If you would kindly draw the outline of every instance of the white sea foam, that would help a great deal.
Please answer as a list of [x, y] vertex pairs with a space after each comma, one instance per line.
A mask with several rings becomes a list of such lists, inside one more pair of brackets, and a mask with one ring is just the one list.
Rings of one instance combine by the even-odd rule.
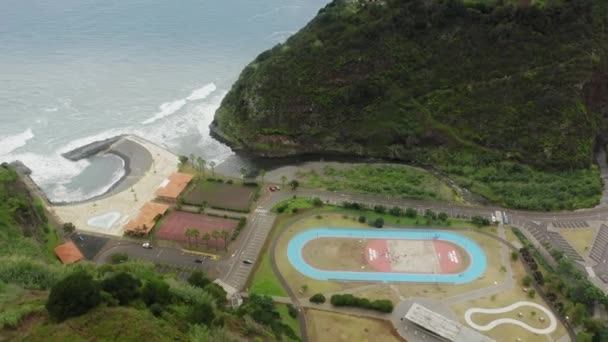
[[206, 98], [217, 89], [215, 84], [214, 83], [210, 83], [194, 91], [191, 94], [191, 95], [186, 98], [189, 101], [193, 101], [202, 100]]
[[11, 152], [17, 149], [26, 145], [28, 140], [32, 139], [34, 136], [31, 127], [26, 130], [18, 134], [0, 137], [0, 160], [5, 161], [12, 161], [10, 160], [4, 160]]
[[49, 108], [43, 108], [43, 111], [48, 112], [57, 112], [59, 109], [56, 107], [51, 107]]
[[153, 123], [161, 119], [169, 116], [174, 114], [178, 111], [185, 106], [188, 101], [196, 101], [204, 99], [208, 97], [212, 93], [217, 89], [214, 83], [209, 83], [201, 88], [194, 90], [188, 97], [170, 102], [163, 103], [160, 107], [160, 111], [153, 116], [141, 122], [141, 123], [145, 125]]

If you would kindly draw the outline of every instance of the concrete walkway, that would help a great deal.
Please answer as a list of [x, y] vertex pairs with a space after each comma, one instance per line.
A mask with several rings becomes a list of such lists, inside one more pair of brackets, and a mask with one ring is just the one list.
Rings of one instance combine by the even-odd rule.
[[[557, 321], [553, 313], [543, 306], [533, 302], [525, 301], [519, 301], [508, 306], [500, 308], [487, 309], [479, 308], [471, 308], [466, 311], [464, 318], [468, 325], [479, 331], [488, 331], [500, 325], [507, 324], [513, 324], [521, 327], [533, 333], [542, 335], [549, 334], [556, 330], [557, 326]], [[546, 315], [549, 320], [549, 326], [543, 329], [535, 328], [519, 320], [508, 318], [500, 318], [492, 321], [484, 325], [480, 325], [474, 322], [471, 317], [472, 315], [477, 313], [488, 314], [499, 314], [509, 312], [523, 306], [530, 306], [542, 311]]]

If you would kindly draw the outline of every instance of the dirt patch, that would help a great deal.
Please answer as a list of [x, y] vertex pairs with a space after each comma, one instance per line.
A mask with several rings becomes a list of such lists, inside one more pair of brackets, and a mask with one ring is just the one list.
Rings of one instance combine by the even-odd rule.
[[306, 313], [309, 335], [311, 341], [324, 341], [347, 342], [353, 341], [370, 342], [374, 341], [392, 342], [403, 341], [394, 329], [391, 323], [385, 321], [373, 319], [357, 317], [318, 310], [314, 310], [308, 309]]
[[367, 266], [364, 254], [364, 247], [367, 240], [354, 239], [350, 238], [320, 238], [309, 241], [302, 250], [302, 254], [305, 261], [310, 265], [316, 268], [324, 270], [347, 271], [364, 271]]
[[254, 200], [255, 194], [257, 188], [252, 186], [246, 186], [239, 184], [231, 184], [209, 181], [194, 183], [186, 193], [183, 198], [185, 203], [199, 206], [206, 203], [213, 208], [247, 212], [250, 208], [251, 204]]

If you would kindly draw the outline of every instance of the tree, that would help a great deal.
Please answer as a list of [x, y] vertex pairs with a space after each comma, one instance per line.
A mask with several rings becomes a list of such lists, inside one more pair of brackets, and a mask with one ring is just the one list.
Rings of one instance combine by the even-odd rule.
[[299, 183], [298, 181], [294, 179], [293, 181], [292, 179], [289, 183], [290, 188], [294, 191], [298, 188], [300, 184]]
[[312, 204], [315, 206], [321, 206], [323, 205], [323, 201], [320, 198], [316, 197], [312, 199]]
[[107, 278], [102, 281], [102, 289], [106, 292], [110, 293], [115, 299], [117, 299], [120, 305], [125, 305], [139, 296], [139, 292], [141, 285], [141, 281], [130, 274], [125, 272], [121, 272], [111, 277]]
[[147, 282], [142, 289], [142, 297], [145, 303], [150, 306], [156, 304], [163, 306], [171, 302], [171, 295], [169, 285], [163, 281], [159, 279], [152, 279]]
[[415, 218], [417, 217], [417, 213], [416, 209], [412, 208], [406, 208], [405, 215], [406, 217], [411, 218]]
[[203, 288], [212, 282], [206, 277], [206, 276], [204, 272], [200, 271], [194, 271], [187, 280], [189, 284], [196, 287]]
[[444, 212], [440, 212], [437, 217], [439, 221], [444, 222], [446, 222], [448, 219], [448, 214]]
[[266, 172], [266, 170], [264, 169], [260, 169], [259, 172], [260, 179], [261, 183], [264, 183], [264, 179]]
[[221, 235], [219, 231], [215, 230], [214, 230], [211, 235], [215, 240], [216, 249], [217, 251], [218, 245], [218, 239], [219, 239]]
[[227, 249], [227, 243], [228, 239], [230, 236], [229, 232], [226, 230], [222, 230], [220, 234], [221, 234], [221, 237], [224, 241], [224, 247], [226, 251]]
[[386, 208], [384, 206], [380, 205], [375, 205], [374, 208], [374, 210], [376, 213], [383, 214], [386, 212]]
[[46, 308], [52, 318], [56, 320], [61, 321], [71, 317], [75, 317], [83, 314], [101, 303], [101, 297], [98, 283], [94, 281], [92, 276], [84, 272], [80, 271], [69, 275], [52, 287], [46, 306]]
[[198, 303], [194, 305], [190, 308], [189, 317], [190, 322], [197, 324], [202, 324], [208, 326], [210, 326], [216, 316], [213, 307], [210, 303], [206, 302], [201, 302], [203, 303]]
[[200, 236], [200, 231], [196, 229], [192, 229], [192, 233], [191, 233], [195, 240], [195, 245], [198, 246], [198, 240]]
[[309, 298], [309, 301], [313, 303], [325, 303], [326, 299], [324, 295], [320, 293], [316, 293], [318, 294], [315, 294]]
[[184, 234], [187, 239], [188, 243], [188, 245], [191, 245], [191, 238], [193, 235], [193, 229], [187, 227], [184, 233]]
[[476, 226], [479, 227], [486, 226], [490, 225], [490, 220], [487, 218], [477, 215], [476, 215], [471, 218], [471, 222]]
[[359, 216], [358, 221], [360, 223], [365, 223], [367, 219], [365, 216]]
[[205, 233], [202, 238], [205, 242], [207, 248], [209, 248], [209, 241], [211, 237], [212, 236], [208, 233]]
[[181, 166], [185, 165], [188, 161], [188, 157], [184, 155], [180, 155], [179, 158], [179, 162]]
[[429, 209], [427, 209], [426, 211], [425, 209], [424, 217], [427, 221], [431, 222], [436, 220], [437, 219], [437, 215], [433, 210]]
[[214, 169], [216, 165], [215, 161], [210, 161], [209, 164], [210, 167], [212, 172], [212, 177], [214, 177], [215, 179], [215, 174]]
[[536, 294], [536, 291], [534, 289], [530, 289], [528, 292], [528, 296], [531, 298], [534, 298]]
[[522, 280], [522, 284], [527, 287], [529, 287], [531, 285], [532, 279], [529, 275], [526, 275]]
[[205, 177], [205, 169], [206, 161], [201, 157], [197, 157], [197, 161], [198, 171], [199, 171], [201, 175], [201, 179], [204, 179]]
[[512, 251], [511, 254], [511, 260], [513, 261], [517, 261], [519, 257], [519, 253], [516, 251]]
[[286, 180], [287, 182], [287, 177], [284, 175], [282, 175], [280, 179], [281, 179], [282, 188], [286, 187], [285, 186]]
[[211, 283], [207, 285], [206, 285], [204, 289], [206, 292], [213, 296], [216, 301], [217, 304], [221, 306], [226, 304], [227, 300], [226, 295], [227, 297], [227, 292], [219, 285], [215, 283]]
[[377, 218], [374, 222], [374, 227], [378, 228], [382, 228], [384, 224], [384, 219], [380, 217], [381, 218]]
[[67, 222], [63, 224], [63, 229], [64, 233], [68, 235], [74, 232], [76, 228], [74, 224], [70, 222]]

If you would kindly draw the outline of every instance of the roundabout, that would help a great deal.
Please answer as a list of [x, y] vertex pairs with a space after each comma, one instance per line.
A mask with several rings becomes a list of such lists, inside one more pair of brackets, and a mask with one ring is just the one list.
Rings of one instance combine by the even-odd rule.
[[[473, 308], [466, 310], [464, 318], [468, 325], [479, 331], [488, 331], [498, 326], [505, 324], [511, 324], [516, 325], [536, 334], [549, 334], [555, 331], [557, 327], [557, 321], [553, 313], [543, 306], [529, 301], [519, 301], [508, 306], [500, 308], [489, 309], [477, 308]], [[549, 321], [549, 326], [545, 328], [535, 328], [519, 320], [510, 318], [500, 318], [492, 321], [485, 325], [479, 325], [474, 322], [471, 317], [472, 315], [477, 313], [488, 314], [500, 314], [512, 311], [520, 307], [524, 307], [526, 306], [533, 307], [543, 312], [547, 317]]]

